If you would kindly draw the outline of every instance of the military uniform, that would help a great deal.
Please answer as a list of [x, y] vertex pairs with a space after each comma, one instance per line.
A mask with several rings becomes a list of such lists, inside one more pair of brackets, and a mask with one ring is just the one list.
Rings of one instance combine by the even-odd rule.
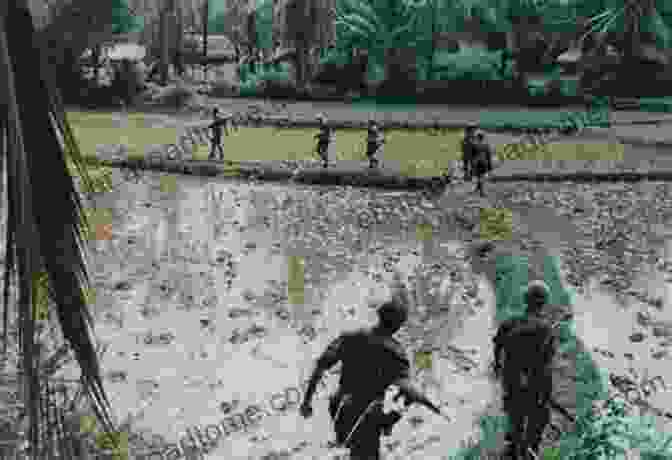
[[472, 177], [472, 160], [475, 154], [475, 141], [474, 137], [476, 129], [476, 124], [469, 124], [465, 132], [465, 137], [461, 142], [462, 158], [465, 181], [471, 181]]
[[[542, 433], [550, 421], [551, 414], [550, 401], [553, 388], [552, 369], [551, 364], [558, 342], [558, 337], [548, 320], [536, 315], [510, 319], [501, 324], [494, 339], [495, 351], [495, 369], [502, 377], [504, 410], [509, 417], [511, 424], [510, 438], [512, 442], [512, 449], [519, 458], [528, 458], [527, 446], [536, 452], [541, 441]], [[502, 366], [502, 350], [504, 353]]]
[[476, 141], [472, 146], [471, 155], [473, 155], [471, 159], [470, 176], [475, 175], [477, 179], [477, 189], [483, 197], [484, 194], [483, 187], [483, 176], [492, 170], [492, 158], [494, 154], [491, 146], [483, 139], [484, 135], [480, 132]]
[[398, 413], [383, 414], [382, 402], [387, 388], [392, 384], [410, 379], [410, 362], [401, 344], [394, 337], [377, 335], [369, 329], [365, 328], [343, 334], [331, 342], [318, 361], [318, 366], [329, 368], [341, 360], [343, 364], [338, 391], [330, 398], [329, 409], [330, 415], [334, 423], [337, 443], [350, 449], [352, 459], [380, 459], [380, 436], [384, 433], [389, 433], [394, 425], [402, 416]]
[[380, 129], [375, 122], [369, 122], [369, 125], [367, 135], [367, 145], [366, 154], [368, 159], [370, 163], [370, 167], [376, 167], [380, 161], [376, 158], [380, 148], [385, 142], [384, 135]]
[[221, 118], [216, 115], [214, 121], [208, 126], [212, 133], [211, 142], [211, 149], [209, 159], [216, 159], [215, 150], [216, 148], [219, 152], [219, 159], [223, 161], [224, 159], [224, 154], [222, 144], [222, 132], [226, 131], [228, 135], [227, 123], [228, 125], [228, 118]]
[[315, 136], [318, 141], [316, 151], [322, 162], [323, 167], [327, 167], [329, 158], [328, 157], [328, 152], [330, 144], [332, 140], [333, 131], [327, 124], [322, 124], [320, 128], [320, 132]]

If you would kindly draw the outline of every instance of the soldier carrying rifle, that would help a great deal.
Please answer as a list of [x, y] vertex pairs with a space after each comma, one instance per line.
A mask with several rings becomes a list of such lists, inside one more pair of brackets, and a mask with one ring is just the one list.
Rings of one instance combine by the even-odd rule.
[[329, 148], [333, 139], [333, 130], [328, 126], [326, 117], [322, 114], [318, 114], [317, 118], [320, 125], [320, 131], [315, 136], [317, 143], [316, 151], [322, 162], [322, 167], [327, 169], [329, 158], [328, 154], [329, 152]]
[[475, 176], [477, 180], [476, 191], [480, 192], [480, 196], [484, 196], [483, 183], [484, 178], [492, 169], [492, 160], [494, 155], [494, 151], [490, 145], [485, 139], [485, 134], [480, 130], [475, 133], [475, 138], [473, 142], [471, 163], [470, 170], [471, 174]]
[[368, 123], [366, 155], [369, 160], [369, 167], [374, 168], [378, 166], [379, 162], [377, 156], [382, 145], [386, 143], [384, 136], [384, 134], [377, 123], [374, 119], [369, 119]]
[[342, 334], [331, 343], [317, 361], [316, 367], [311, 376], [300, 410], [301, 415], [306, 418], [312, 415], [311, 401], [322, 374], [342, 360], [343, 364], [339, 389], [330, 400], [329, 411], [335, 427], [337, 443], [350, 449], [350, 458], [354, 460], [380, 460], [380, 435], [389, 435], [393, 427], [402, 417], [399, 411], [385, 412], [382, 406], [390, 386], [399, 390], [398, 398], [403, 397], [408, 404], [418, 403], [447, 419], [451, 419], [445, 413], [412, 385], [409, 360], [402, 346], [393, 336], [407, 320], [408, 295], [397, 274], [395, 294], [378, 308], [379, 323], [373, 327]]
[[504, 410], [511, 420], [511, 430], [507, 437], [510, 441], [508, 454], [518, 460], [532, 460], [531, 452], [536, 454], [542, 438], [542, 433], [550, 421], [550, 410], [551, 406], [561, 409], [552, 399], [553, 382], [551, 364], [559, 342], [559, 337], [553, 325], [542, 316], [542, 311], [547, 304], [550, 294], [549, 288], [543, 281], [537, 280], [529, 283], [524, 293], [527, 309], [525, 316], [513, 318], [505, 321], [501, 324], [494, 339], [494, 375], [502, 378]]
[[475, 137], [477, 130], [477, 124], [472, 122], [473, 123], [469, 123], [465, 131], [464, 139], [461, 141], [462, 157], [464, 176], [465, 181], [471, 181], [472, 177], [472, 160], [474, 156], [475, 142]]

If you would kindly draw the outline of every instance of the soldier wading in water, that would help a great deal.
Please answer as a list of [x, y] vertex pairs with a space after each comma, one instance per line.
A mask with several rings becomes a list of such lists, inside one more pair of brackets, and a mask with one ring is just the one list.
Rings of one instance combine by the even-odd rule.
[[524, 295], [527, 306], [527, 316], [508, 319], [501, 324], [494, 339], [494, 369], [496, 377], [501, 378], [504, 392], [503, 405], [511, 423], [511, 431], [507, 436], [509, 442], [509, 457], [518, 460], [533, 458], [529, 451], [537, 453], [544, 430], [550, 421], [552, 382], [551, 364], [557, 345], [558, 337], [550, 323], [539, 316], [548, 301], [550, 293], [548, 286], [542, 281], [534, 281], [529, 283]]
[[389, 435], [393, 427], [402, 417], [398, 411], [383, 413], [383, 402], [387, 388], [393, 385], [399, 389], [399, 397], [403, 396], [407, 404], [419, 403], [445, 418], [449, 418], [425, 396], [411, 385], [410, 364], [402, 346], [393, 336], [407, 320], [407, 292], [399, 290], [390, 301], [383, 303], [378, 309], [379, 322], [376, 326], [342, 334], [330, 344], [317, 361], [316, 367], [309, 381], [300, 410], [301, 415], [307, 418], [312, 415], [311, 403], [316, 387], [324, 372], [339, 362], [343, 362], [339, 390], [330, 398], [329, 411], [335, 427], [337, 444], [350, 449], [350, 458], [354, 460], [380, 460], [380, 435]]

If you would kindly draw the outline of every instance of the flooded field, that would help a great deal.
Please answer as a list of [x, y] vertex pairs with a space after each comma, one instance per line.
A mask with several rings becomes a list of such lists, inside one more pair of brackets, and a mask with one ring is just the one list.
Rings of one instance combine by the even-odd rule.
[[[400, 335], [409, 352], [434, 349], [431, 369], [417, 369], [421, 385], [455, 414], [453, 423], [444, 422], [419, 408], [413, 408], [385, 443], [388, 458], [445, 458], [478, 429], [474, 425], [499, 393], [486, 373], [492, 352], [490, 342], [495, 327], [493, 287], [473, 273], [463, 246], [479, 236], [478, 216], [486, 201], [465, 193], [430, 202], [418, 194], [335, 187], [326, 188], [247, 183], [147, 173], [143, 180], [97, 198], [93, 206], [111, 211], [111, 234], [91, 244], [91, 272], [96, 294], [92, 309], [96, 319], [96, 336], [108, 347], [102, 363], [113, 409], [119, 419], [135, 413], [135, 427], [159, 437], [165, 453], [195, 428], [217, 423], [227, 414], [245, 412], [246, 408], [279, 406], [277, 394], [296, 396], [323, 347], [341, 331], [374, 322], [376, 300], [384, 297], [391, 264], [409, 274], [415, 305], [409, 324]], [[664, 225], [636, 231], [636, 218], [624, 219], [625, 214], [643, 212], [647, 200], [657, 199], [659, 207], [669, 206], [665, 185], [623, 191], [623, 233], [635, 236], [630, 249], [587, 248], [601, 238], [588, 231], [592, 221], [598, 230], [604, 199], [615, 192], [606, 186], [529, 185], [497, 185], [497, 206], [511, 208], [515, 237], [537, 242], [563, 259], [567, 281], [571, 286], [577, 278], [596, 281], [578, 287], [575, 303], [577, 335], [592, 348], [609, 349], [618, 359], [607, 359], [595, 351], [596, 362], [615, 372], [630, 365], [672, 383], [665, 326], [672, 320], [663, 263], [672, 244]], [[337, 375], [329, 375], [325, 388], [316, 395], [315, 416], [306, 422], [293, 407], [268, 409], [256, 427], [222, 437], [208, 458], [271, 458], [284, 452], [288, 458], [327, 458], [336, 454], [326, 446], [332, 435], [325, 398], [335, 387]], [[613, 288], [596, 286], [599, 277], [618, 278], [619, 270], [609, 271], [610, 264], [624, 267], [632, 279], [628, 290], [664, 299], [660, 310], [630, 296], [621, 306]], [[631, 339], [641, 315], [648, 315], [650, 325], [658, 321], [659, 333], [645, 333], [636, 344]], [[651, 405], [672, 410], [669, 390], [652, 395]], [[443, 298], [437, 294], [440, 283], [450, 284], [449, 295]], [[62, 376], [78, 377], [78, 370], [65, 368]], [[563, 212], [576, 207], [584, 210], [572, 216]], [[580, 256], [570, 257], [572, 248], [583, 251]]]

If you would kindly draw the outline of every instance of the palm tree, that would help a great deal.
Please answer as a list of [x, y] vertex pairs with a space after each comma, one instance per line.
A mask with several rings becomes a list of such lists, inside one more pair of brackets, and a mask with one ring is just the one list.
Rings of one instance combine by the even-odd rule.
[[93, 320], [86, 304], [84, 290], [89, 283], [82, 251], [82, 225], [86, 223], [81, 202], [65, 159], [72, 160], [87, 188], [91, 187], [77, 144], [66, 121], [63, 106], [44, 58], [44, 49], [39, 45], [26, 0], [0, 3], [0, 99], [3, 103], [0, 118], [0, 172], [7, 168], [7, 207], [7, 221], [4, 306], [3, 324], [6, 342], [8, 326], [8, 303], [10, 276], [16, 281], [18, 296], [16, 304], [24, 401], [30, 429], [29, 436], [30, 446], [37, 446], [40, 438], [40, 423], [48, 417], [41, 406], [43, 381], [39, 378], [37, 365], [36, 320], [33, 309], [34, 300], [33, 281], [38, 273], [45, 272], [48, 278], [49, 295], [54, 302], [59, 325], [81, 369], [83, 386], [89, 396], [96, 415], [108, 432], [113, 431], [110, 405], [102, 383], [99, 364], [89, 327], [93, 328]]

